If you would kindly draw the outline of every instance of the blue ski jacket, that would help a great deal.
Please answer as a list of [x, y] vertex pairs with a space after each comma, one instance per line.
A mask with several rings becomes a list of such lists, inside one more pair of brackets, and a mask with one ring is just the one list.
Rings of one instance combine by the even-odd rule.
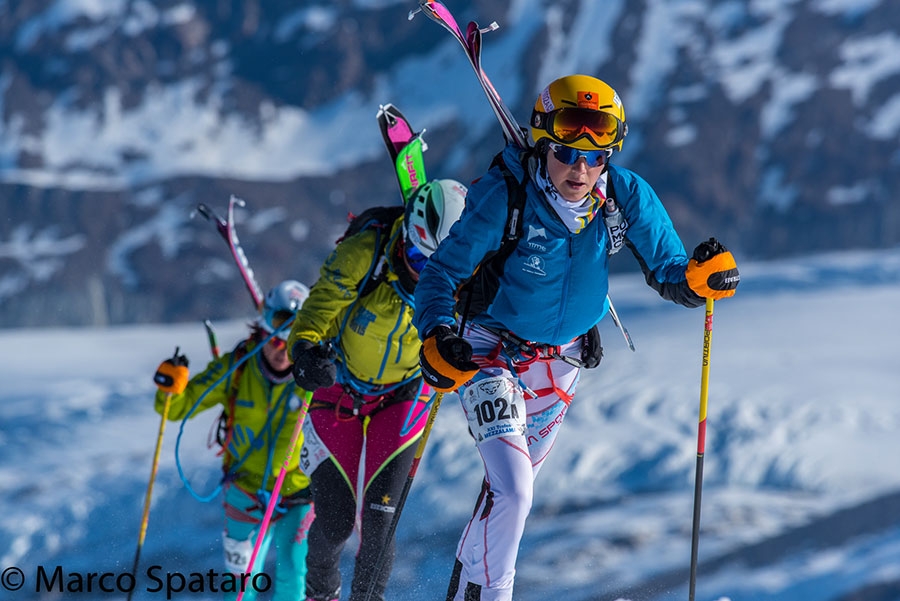
[[[510, 171], [526, 188], [522, 236], [506, 262], [497, 294], [490, 306], [481, 314], [467, 316], [474, 323], [507, 330], [528, 341], [554, 345], [564, 344], [585, 333], [603, 318], [608, 309], [609, 237], [601, 212], [577, 234], [571, 233], [528, 175], [520, 149], [510, 144], [503, 150], [503, 160]], [[455, 326], [455, 290], [470, 276], [486, 254], [499, 248], [506, 224], [509, 193], [501, 170], [495, 166], [469, 187], [465, 209], [437, 250], [430, 257], [416, 287], [414, 324], [423, 337], [440, 324]], [[668, 215], [657, 195], [648, 183], [630, 170], [609, 165], [608, 183], [628, 223], [624, 242], [637, 259], [649, 285], [665, 299], [690, 307], [700, 306], [705, 301], [688, 287], [685, 277], [688, 257]]]

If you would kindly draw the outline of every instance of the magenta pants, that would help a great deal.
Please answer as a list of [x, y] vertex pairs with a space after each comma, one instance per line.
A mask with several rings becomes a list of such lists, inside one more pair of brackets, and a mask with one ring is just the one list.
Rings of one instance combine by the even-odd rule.
[[[371, 397], [360, 407], [358, 415], [353, 415], [353, 399], [336, 386], [316, 391], [304, 428], [304, 443], [299, 467], [312, 478], [312, 492], [317, 514], [309, 533], [307, 596], [314, 599], [335, 599], [341, 597], [342, 581], [339, 569], [341, 551], [355, 528], [359, 529], [359, 540], [349, 597], [349, 601], [383, 601], [395, 551], [394, 541], [386, 538], [411, 466], [416, 446], [427, 421], [426, 405], [428, 388], [422, 398], [414, 398], [416, 388], [408, 387], [381, 403]], [[375, 571], [378, 559], [383, 555], [383, 569]], [[366, 594], [374, 579], [373, 596]]]

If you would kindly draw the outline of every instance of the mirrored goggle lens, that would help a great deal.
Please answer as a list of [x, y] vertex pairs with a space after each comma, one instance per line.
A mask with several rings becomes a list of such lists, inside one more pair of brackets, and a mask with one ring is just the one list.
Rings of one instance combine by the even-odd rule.
[[555, 139], [564, 144], [572, 143], [579, 139], [586, 137], [599, 148], [607, 148], [618, 142], [621, 138], [621, 122], [614, 116], [608, 113], [591, 110], [571, 108], [563, 108], [550, 113], [547, 130]]
[[611, 153], [611, 150], [598, 150], [584, 151], [567, 146], [551, 143], [550, 148], [553, 153], [554, 158], [564, 164], [569, 165], [573, 165], [577, 162], [579, 158], [585, 158], [588, 167], [598, 167], [606, 164]]
[[418, 273], [422, 270], [427, 262], [427, 258], [413, 243], [408, 243], [405, 250], [407, 262], [410, 267]]
[[[271, 312], [267, 311], [263, 317], [262, 327], [270, 334], [274, 333], [277, 330], [283, 325], [294, 318], [294, 313], [287, 311], [279, 311]], [[277, 333], [277, 338], [283, 341], [287, 341], [290, 331], [290, 326], [286, 326]]]

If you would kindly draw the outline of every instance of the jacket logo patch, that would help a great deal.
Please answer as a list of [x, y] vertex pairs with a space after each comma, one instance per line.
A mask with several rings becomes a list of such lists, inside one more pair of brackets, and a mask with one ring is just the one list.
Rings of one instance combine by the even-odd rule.
[[541, 276], [545, 276], [547, 275], [544, 269], [545, 263], [544, 259], [536, 255], [530, 255], [525, 261], [523, 268], [525, 272]]
[[528, 232], [526, 242], [530, 242], [535, 237], [547, 238], [545, 228], [536, 228], [529, 224], [528, 228]]
[[365, 335], [366, 330], [369, 324], [376, 320], [375, 314], [362, 307], [359, 307], [349, 325], [352, 331], [353, 331], [361, 336]]

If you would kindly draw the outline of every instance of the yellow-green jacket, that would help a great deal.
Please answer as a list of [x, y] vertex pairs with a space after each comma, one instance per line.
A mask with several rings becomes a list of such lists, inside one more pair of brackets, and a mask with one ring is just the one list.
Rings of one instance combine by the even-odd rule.
[[[383, 256], [377, 257], [376, 237], [387, 232], [366, 229], [340, 242], [321, 267], [320, 276], [295, 319], [288, 343], [290, 349], [300, 339], [315, 343], [331, 340], [335, 345], [339, 362], [343, 363], [343, 369], [339, 367], [338, 380], [343, 381], [341, 372], [347, 372], [359, 382], [377, 385], [394, 384], [419, 375], [419, 352], [421, 343], [412, 321], [413, 309], [411, 296], [415, 285], [402, 264], [395, 265], [402, 218], [395, 221], [389, 233], [390, 241]], [[359, 293], [368, 272], [377, 259], [375, 274], [385, 268], [385, 278], [373, 291], [361, 298]], [[400, 297], [404, 292], [407, 300]]]
[[[284, 461], [305, 391], [296, 386], [290, 374], [283, 383], [272, 383], [264, 376], [260, 366], [261, 350], [246, 361], [238, 382], [238, 389], [234, 404], [233, 430], [223, 456], [223, 470], [237, 468], [233, 481], [252, 494], [260, 489], [268, 464], [268, 476], [264, 489], [271, 492]], [[181, 420], [211, 384], [215, 383], [238, 360], [233, 351], [209, 363], [205, 370], [192, 377], [183, 393], [171, 395], [168, 420]], [[287, 497], [309, 486], [309, 478], [298, 469], [299, 453], [295, 448], [280, 494]], [[215, 405], [228, 406], [234, 372], [209, 392], [195, 410], [191, 417]], [[162, 414], [166, 394], [158, 390], [155, 400], [155, 410]], [[247, 353], [253, 350], [256, 342], [247, 342]], [[302, 446], [302, 433], [296, 448]]]

